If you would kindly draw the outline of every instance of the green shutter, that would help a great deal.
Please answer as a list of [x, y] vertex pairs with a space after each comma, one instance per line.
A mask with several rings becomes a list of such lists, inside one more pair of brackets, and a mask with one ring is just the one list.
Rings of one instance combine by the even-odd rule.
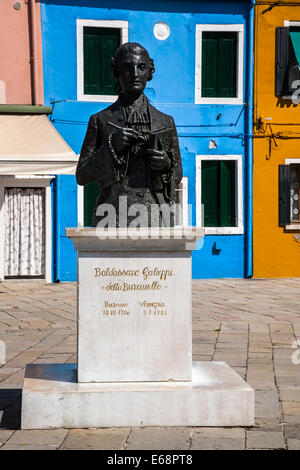
[[94, 208], [96, 204], [96, 200], [98, 196], [99, 192], [98, 186], [96, 182], [91, 183], [84, 186], [84, 226], [92, 226], [93, 214]]
[[84, 27], [84, 94], [101, 95], [111, 95], [115, 94], [116, 79], [112, 76], [110, 66], [110, 60], [113, 55], [120, 44], [120, 29], [113, 28]]
[[120, 39], [120, 33], [117, 35], [103, 36], [101, 39], [101, 79], [102, 87], [101, 94], [106, 95], [115, 95], [115, 87], [116, 81], [111, 74], [110, 61], [111, 58], [114, 54], [119, 45]]
[[95, 28], [84, 28], [84, 94], [100, 94], [101, 90], [100, 69], [100, 55], [101, 45], [99, 36], [96, 34], [92, 34], [91, 29], [97, 29]]
[[226, 37], [219, 37], [218, 44], [218, 97], [236, 97], [237, 95], [236, 90], [237, 58], [237, 33], [226, 33]]
[[279, 165], [279, 185], [278, 189], [279, 199], [279, 225], [282, 226], [289, 225], [291, 222], [291, 208], [290, 185], [290, 165]]
[[209, 227], [218, 227], [218, 201], [219, 197], [218, 182], [218, 175], [219, 161], [202, 161], [201, 184], [202, 189], [201, 202], [203, 206], [204, 214], [204, 226]]
[[220, 161], [220, 201], [220, 227], [231, 227], [236, 225], [235, 220], [235, 161]]
[[201, 183], [202, 187], [201, 202], [204, 207], [204, 227], [232, 227], [236, 226], [236, 200], [236, 162], [231, 160], [229, 161], [202, 161], [202, 166]]
[[203, 32], [202, 39], [202, 97], [237, 97], [237, 92], [236, 86], [237, 78], [237, 32]]
[[203, 33], [202, 48], [202, 97], [216, 97], [218, 92], [218, 83], [217, 60], [217, 55], [218, 45], [217, 38], [210, 36], [210, 33]]

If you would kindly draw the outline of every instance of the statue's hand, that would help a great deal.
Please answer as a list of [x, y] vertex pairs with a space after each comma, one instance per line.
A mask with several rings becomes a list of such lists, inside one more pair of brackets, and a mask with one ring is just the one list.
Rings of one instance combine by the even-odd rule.
[[130, 128], [123, 128], [117, 131], [118, 132], [113, 133], [111, 138], [113, 147], [116, 153], [119, 153], [127, 147], [133, 144], [137, 141], [143, 141], [145, 140], [143, 136], [134, 130]]
[[163, 150], [148, 149], [147, 151], [148, 157], [150, 164], [151, 169], [155, 171], [162, 172], [168, 171], [171, 165], [171, 161], [169, 157], [165, 151]]

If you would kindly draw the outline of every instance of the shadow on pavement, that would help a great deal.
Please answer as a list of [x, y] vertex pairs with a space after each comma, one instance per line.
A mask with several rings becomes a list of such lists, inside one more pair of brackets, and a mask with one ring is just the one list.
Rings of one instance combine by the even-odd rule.
[[12, 429], [16, 430], [21, 428], [21, 408], [22, 388], [18, 389], [0, 389], [0, 429]]

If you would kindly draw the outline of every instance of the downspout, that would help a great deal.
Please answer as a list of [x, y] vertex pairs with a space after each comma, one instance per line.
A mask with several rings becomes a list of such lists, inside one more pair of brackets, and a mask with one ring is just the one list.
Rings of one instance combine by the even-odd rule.
[[246, 217], [245, 238], [246, 250], [245, 277], [249, 278], [253, 276], [253, 97], [254, 85], [253, 87], [254, 79], [254, 26], [255, 4], [255, 0], [250, 0], [248, 32], [248, 63], [249, 71], [248, 76], [247, 99], [248, 104], [247, 125], [247, 131], [246, 174]]
[[37, 49], [36, 26], [36, 9], [35, 0], [29, 0], [30, 10], [30, 35], [31, 51], [31, 55], [30, 60], [31, 58], [32, 74], [32, 104], [36, 106], [38, 99], [38, 56]]
[[53, 229], [53, 238], [54, 236], [53, 245], [54, 251], [53, 280], [55, 282], [60, 282], [61, 272], [61, 257], [60, 244], [61, 240], [60, 231], [60, 206], [61, 208], [60, 201], [60, 178], [57, 174], [54, 183], [53, 187], [54, 193], [54, 215], [53, 222], [54, 220]]

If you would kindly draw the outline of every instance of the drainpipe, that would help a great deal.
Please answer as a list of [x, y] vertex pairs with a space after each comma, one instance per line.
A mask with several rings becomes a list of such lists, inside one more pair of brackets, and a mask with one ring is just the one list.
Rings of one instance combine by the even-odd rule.
[[246, 250], [245, 277], [249, 278], [253, 276], [253, 107], [254, 57], [254, 30], [255, 0], [250, 0], [249, 14], [248, 18], [248, 63], [249, 71], [248, 76], [247, 99], [248, 104], [247, 125], [247, 133], [246, 172], [247, 177], [246, 180], [246, 204], [245, 247]]
[[53, 255], [54, 253], [53, 280], [55, 282], [60, 282], [61, 272], [61, 255], [60, 244], [61, 240], [60, 225], [60, 203], [61, 205], [60, 196], [60, 178], [57, 174], [53, 186], [53, 191], [54, 213], [53, 222], [54, 220], [53, 229]]
[[37, 49], [36, 26], [36, 9], [35, 0], [29, 0], [30, 10], [30, 31], [31, 55], [30, 60], [31, 58], [32, 74], [32, 104], [36, 106], [38, 99], [38, 56]]

